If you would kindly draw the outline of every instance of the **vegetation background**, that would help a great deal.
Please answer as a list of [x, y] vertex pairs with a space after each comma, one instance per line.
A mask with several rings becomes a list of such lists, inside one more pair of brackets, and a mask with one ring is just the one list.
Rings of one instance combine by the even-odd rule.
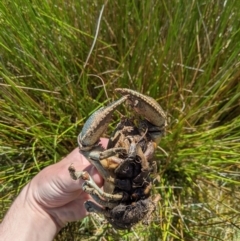
[[[168, 114], [168, 131], [157, 153], [160, 179], [153, 191], [161, 194], [161, 199], [150, 225], [146, 227], [140, 224], [130, 231], [116, 231], [108, 225], [99, 223], [94, 217], [87, 217], [81, 222], [71, 223], [59, 233], [55, 240], [211, 240], [240, 240], [240, 172], [240, 107], [240, 1], [236, 0], [194, 0], [190, 1], [178, 0], [151, 0], [147, 1], [131, 0], [88, 1], [84, 0], [0, 0], [0, 176], [0, 217], [2, 218], [16, 196], [24, 185], [43, 168], [58, 161], [77, 145], [76, 138], [86, 118], [95, 110], [113, 100], [119, 98], [113, 90], [117, 87], [127, 87], [151, 96], [157, 100]], [[108, 135], [113, 129], [120, 116], [116, 114]]]

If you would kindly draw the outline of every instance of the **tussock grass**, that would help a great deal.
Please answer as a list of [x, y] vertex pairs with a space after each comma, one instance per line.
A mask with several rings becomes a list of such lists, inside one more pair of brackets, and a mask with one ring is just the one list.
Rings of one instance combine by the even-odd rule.
[[[44, 167], [59, 160], [76, 146], [76, 138], [87, 116], [101, 106], [118, 97], [113, 90], [117, 87], [128, 87], [154, 97], [168, 113], [168, 131], [157, 153], [160, 179], [156, 181], [155, 193], [161, 193], [161, 200], [150, 225], [146, 227], [140, 224], [130, 231], [115, 231], [109, 226], [99, 223], [97, 219], [89, 217], [78, 223], [70, 224], [55, 238], [58, 240], [238, 240], [240, 233], [239, 228], [240, 170], [240, 119], [239, 115], [240, 79], [240, 46], [239, 1], [184, 1], [180, 0], [170, 1], [107, 1], [101, 18], [99, 17], [104, 1], [64, 1], [56, 0], [12, 1], [1, 0], [0, 5], [0, 131], [0, 146], [1, 218], [14, 198], [25, 184]], [[120, 117], [116, 113], [115, 122]], [[113, 131], [114, 124], [108, 129]]]

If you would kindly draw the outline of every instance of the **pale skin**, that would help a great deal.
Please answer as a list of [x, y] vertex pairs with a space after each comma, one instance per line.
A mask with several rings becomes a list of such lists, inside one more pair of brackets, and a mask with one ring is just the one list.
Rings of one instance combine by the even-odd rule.
[[[55, 236], [67, 223], [79, 220], [85, 217], [87, 213], [83, 205], [85, 201], [90, 200], [90, 196], [81, 190], [83, 181], [79, 180], [76, 181], [71, 178], [68, 171], [68, 168], [72, 163], [77, 170], [84, 170], [88, 171], [96, 183], [101, 187], [103, 183], [102, 179], [95, 168], [88, 161], [83, 155], [79, 153], [79, 148], [77, 148], [59, 162], [53, 165], [47, 167], [38, 173], [23, 189], [11, 206], [0, 225], [0, 241], [26, 241], [30, 240], [34, 241], [41, 240], [48, 241], [53, 240]], [[107, 143], [107, 139], [101, 139], [102, 146], [106, 147]]]

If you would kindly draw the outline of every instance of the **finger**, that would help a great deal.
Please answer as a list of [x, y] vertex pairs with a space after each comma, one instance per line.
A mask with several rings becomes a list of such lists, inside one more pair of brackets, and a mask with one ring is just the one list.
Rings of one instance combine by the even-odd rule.
[[109, 140], [108, 138], [100, 138], [100, 142], [104, 149], [105, 148], [106, 150]]
[[63, 190], [70, 192], [82, 189], [82, 185], [84, 181], [82, 179], [74, 180], [71, 177], [69, 173], [68, 169], [72, 164], [76, 170], [77, 171], [87, 171], [92, 177], [98, 186], [99, 184], [100, 188], [103, 184], [103, 180], [101, 176], [99, 174], [94, 166], [90, 164], [86, 158], [80, 153], [78, 148], [76, 148], [66, 157], [61, 161], [54, 165], [56, 165], [57, 166], [52, 165], [54, 166], [52, 171], [55, 172], [51, 175], [57, 177], [57, 184], [62, 186], [60, 187], [65, 189]]
[[65, 224], [65, 223], [79, 220], [83, 218], [87, 215], [87, 212], [84, 206], [84, 202], [89, 199], [90, 199], [90, 195], [89, 197], [88, 194], [84, 193], [79, 193], [72, 201], [65, 203], [67, 204], [62, 205], [59, 207], [52, 207], [49, 209], [49, 213], [53, 213], [53, 214], [57, 213], [61, 221], [61, 223]]

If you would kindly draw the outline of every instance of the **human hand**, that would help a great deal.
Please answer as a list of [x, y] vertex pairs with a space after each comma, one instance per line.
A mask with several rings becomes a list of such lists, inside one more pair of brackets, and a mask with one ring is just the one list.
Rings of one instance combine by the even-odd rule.
[[[101, 187], [103, 183], [102, 177], [98, 173], [95, 167], [91, 165], [87, 159], [79, 152], [79, 148], [77, 148], [74, 150], [62, 160], [55, 164], [47, 167], [43, 170], [37, 175], [33, 178], [29, 185], [29, 195], [30, 201], [37, 205], [43, 209], [52, 216], [60, 227], [64, 226], [66, 222], [70, 222], [79, 220], [86, 216], [87, 212], [84, 206], [84, 202], [92, 198], [87, 193], [82, 190], [82, 186], [83, 182], [81, 179], [75, 181], [69, 176], [68, 168], [72, 163], [77, 170], [83, 170], [87, 171], [93, 178], [96, 183]], [[105, 148], [107, 144], [107, 139], [101, 139], [101, 143]]]
[[[15, 201], [5, 217], [0, 227], [0, 238], [2, 234], [3, 240], [29, 240], [30, 236], [32, 240], [51, 240], [58, 231], [68, 222], [79, 220], [87, 215], [84, 205], [84, 202], [92, 198], [82, 190], [83, 181], [80, 179], [75, 181], [69, 175], [68, 168], [72, 163], [77, 170], [83, 170], [88, 171], [98, 185], [102, 187], [103, 180], [97, 171], [79, 151], [78, 147], [69, 154], [59, 162], [47, 167], [37, 174], [24, 188]], [[101, 143], [103, 147], [107, 146], [108, 139], [101, 139]]]

